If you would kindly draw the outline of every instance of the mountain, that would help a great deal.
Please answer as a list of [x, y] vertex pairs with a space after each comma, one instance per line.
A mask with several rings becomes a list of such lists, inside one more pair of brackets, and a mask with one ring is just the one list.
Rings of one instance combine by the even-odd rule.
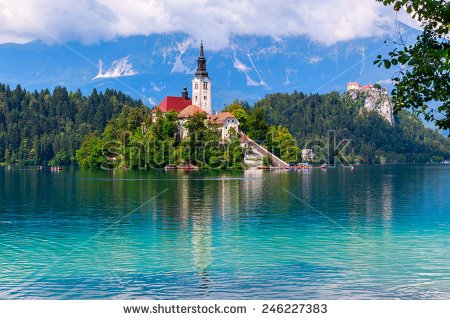
[[[158, 34], [147, 37], [141, 36], [124, 38], [92, 45], [84, 45], [77, 43], [50, 45], [37, 41], [25, 44], [0, 44], [0, 81], [13, 86], [20, 84], [28, 90], [52, 89], [56, 86], [63, 86], [71, 90], [81, 89], [84, 94], [89, 94], [94, 87], [103, 92], [106, 88], [118, 89], [135, 98], [142, 99], [148, 106], [157, 104], [167, 95], [179, 95], [184, 85], [190, 87], [198, 53], [198, 43], [183, 34]], [[213, 109], [218, 110], [235, 99], [246, 100], [252, 103], [271, 93], [300, 91], [315, 93], [323, 93], [335, 90], [343, 92], [348, 81], [356, 81], [362, 84], [378, 82], [388, 84], [391, 75], [389, 71], [375, 67], [372, 63], [376, 55], [388, 51], [382, 38], [372, 38], [339, 43], [333, 46], [325, 46], [303, 37], [276, 38], [251, 36], [241, 36], [231, 39], [230, 46], [219, 51], [209, 51], [207, 42], [205, 47], [209, 73], [213, 80]]]

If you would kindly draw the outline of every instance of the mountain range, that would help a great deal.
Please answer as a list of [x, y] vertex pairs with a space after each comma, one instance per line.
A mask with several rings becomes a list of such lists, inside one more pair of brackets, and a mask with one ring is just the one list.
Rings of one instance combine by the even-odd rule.
[[[70, 90], [81, 89], [83, 93], [88, 94], [95, 88], [100, 91], [110, 88], [119, 89], [151, 106], [158, 104], [167, 95], [180, 95], [185, 84], [190, 91], [192, 77], [195, 70], [199, 43], [185, 34], [176, 33], [129, 37], [91, 45], [84, 45], [80, 43], [64, 43], [49, 45], [39, 41], [22, 44], [0, 44], [0, 81], [13, 86], [18, 84], [29, 90], [38, 90], [62, 85]], [[283, 38], [248, 36], [235, 36], [228, 47], [219, 51], [208, 51], [208, 43], [204, 43], [208, 70], [213, 82], [213, 109], [217, 110], [236, 99], [252, 103], [271, 93], [301, 91], [307, 93], [324, 93], [332, 91], [344, 92], [347, 82], [356, 81], [363, 84], [376, 82], [389, 87], [392, 72], [372, 65], [377, 55], [389, 51], [384, 38], [372, 38], [341, 42], [332, 46], [324, 46], [305, 37], [291, 37]], [[405, 30], [411, 34], [416, 32], [404, 25]]]

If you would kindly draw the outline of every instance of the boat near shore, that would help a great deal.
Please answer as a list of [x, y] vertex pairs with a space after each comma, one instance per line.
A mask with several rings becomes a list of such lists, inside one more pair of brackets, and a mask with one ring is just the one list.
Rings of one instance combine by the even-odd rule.
[[176, 165], [174, 164], [168, 164], [163, 168], [167, 171], [172, 170], [176, 170], [178, 169]]
[[194, 170], [198, 170], [199, 168], [199, 167], [189, 164], [187, 165], [181, 165], [177, 166], [177, 169], [182, 170], [190, 170], [188, 171]]

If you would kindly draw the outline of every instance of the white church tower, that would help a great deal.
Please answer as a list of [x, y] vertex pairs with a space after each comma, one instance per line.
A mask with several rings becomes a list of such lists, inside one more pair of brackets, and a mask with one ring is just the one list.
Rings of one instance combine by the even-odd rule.
[[200, 50], [200, 55], [198, 59], [198, 66], [196, 71], [195, 76], [192, 81], [192, 104], [200, 107], [210, 115], [212, 111], [211, 104], [211, 80], [208, 75], [206, 68], [206, 60], [204, 56], [203, 47], [203, 43], [201, 43]]

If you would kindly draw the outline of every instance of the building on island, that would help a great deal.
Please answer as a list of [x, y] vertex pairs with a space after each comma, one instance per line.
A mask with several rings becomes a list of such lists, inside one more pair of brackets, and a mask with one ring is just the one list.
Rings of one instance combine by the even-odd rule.
[[158, 106], [153, 109], [153, 113], [159, 110], [164, 113], [172, 110], [178, 113], [178, 128], [181, 139], [187, 137], [187, 131], [185, 128], [185, 124], [189, 117], [198, 112], [204, 112], [212, 123], [218, 125], [222, 136], [222, 140], [227, 140], [230, 134], [230, 130], [233, 129], [237, 132], [239, 131], [239, 123], [235, 116], [228, 112], [212, 114], [212, 94], [211, 96], [212, 83], [206, 67], [206, 59], [204, 55], [203, 43], [201, 43], [199, 57], [197, 61], [197, 68], [192, 83], [192, 97], [190, 98], [186, 87], [183, 89], [181, 97], [169, 96], [165, 97]]
[[312, 161], [314, 158], [314, 153], [312, 149], [303, 149], [302, 152], [302, 160], [307, 161]]
[[187, 129], [185, 128], [185, 124], [189, 117], [192, 116], [197, 113], [205, 113], [205, 111], [201, 108], [195, 105], [189, 105], [189, 106], [183, 109], [178, 115], [178, 131], [181, 139], [183, 139], [187, 137], [188, 133]]
[[[158, 105], [159, 109], [164, 113], [169, 111], [172, 110], [176, 112], [180, 112], [184, 109], [190, 105], [192, 105], [192, 99], [188, 97], [188, 92], [186, 87], [184, 87], [181, 97], [169, 96], [165, 97], [162, 102]], [[156, 111], [156, 108], [153, 110]]]
[[239, 123], [235, 116], [229, 112], [224, 112], [213, 115], [210, 119], [213, 124], [215, 124], [219, 125], [219, 130], [221, 134], [222, 138], [222, 140], [226, 140], [228, 139], [230, 134], [230, 130], [233, 129], [237, 133], [239, 129]]
[[207, 114], [211, 114], [212, 111], [211, 106], [211, 80], [209, 77], [206, 67], [206, 60], [204, 56], [203, 44], [201, 43], [197, 69], [194, 77], [192, 81], [192, 96], [193, 104], [201, 107]]

